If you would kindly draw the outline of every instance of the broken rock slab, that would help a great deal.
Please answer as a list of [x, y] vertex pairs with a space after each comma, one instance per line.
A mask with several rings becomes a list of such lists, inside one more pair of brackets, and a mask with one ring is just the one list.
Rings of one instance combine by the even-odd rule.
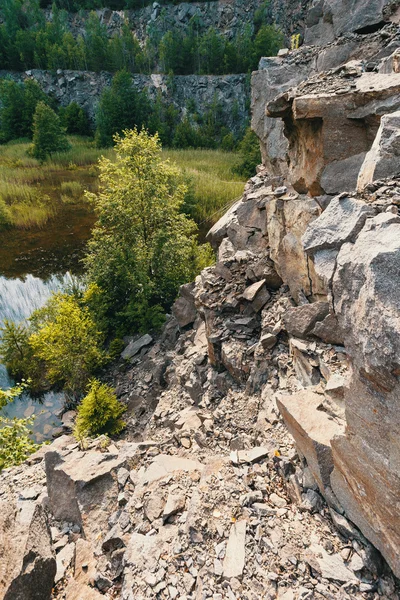
[[227, 544], [225, 557], [223, 564], [223, 576], [228, 579], [233, 578], [241, 578], [245, 564], [245, 552], [246, 530], [246, 520], [240, 520], [232, 524]]
[[297, 448], [306, 459], [309, 467], [322, 493], [324, 493], [326, 487], [330, 485], [330, 475], [333, 469], [333, 462], [331, 446], [331, 441], [334, 436], [342, 433], [343, 427], [330, 417], [322, 408], [323, 396], [309, 389], [305, 389], [290, 395], [277, 396], [277, 405], [288, 428], [295, 441]]
[[323, 578], [343, 583], [354, 582], [358, 581], [353, 572], [345, 565], [342, 557], [338, 554], [328, 554], [324, 547], [318, 544], [313, 544], [308, 550], [305, 555], [305, 559], [314, 570], [321, 574]]
[[204, 468], [204, 465], [198, 461], [173, 455], [159, 454], [147, 469], [141, 478], [139, 484], [142, 485], [150, 484], [161, 479], [170, 474], [179, 471], [189, 472], [196, 471], [202, 472]]
[[122, 467], [129, 466], [138, 448], [138, 444], [125, 443], [118, 449], [113, 444], [108, 451], [92, 450], [85, 453], [76, 448], [71, 452], [59, 450], [48, 451], [45, 456], [46, 479], [50, 510], [57, 520], [71, 522], [82, 528], [87, 539], [97, 539], [106, 527], [108, 516], [117, 509], [118, 487], [117, 472]]
[[50, 600], [52, 590], [57, 569], [55, 556], [51, 542], [51, 535], [46, 512], [41, 505], [31, 502], [27, 502], [19, 512], [13, 505], [3, 503], [0, 507], [0, 530], [2, 534], [0, 549], [0, 597], [4, 600]]
[[149, 334], [145, 334], [145, 335], [136, 340], [132, 340], [124, 350], [121, 354], [121, 357], [126, 360], [129, 360], [139, 353], [141, 349], [149, 345], [153, 342], [153, 338]]
[[185, 327], [195, 321], [197, 314], [193, 291], [195, 286], [195, 282], [180, 286], [179, 295], [172, 308], [172, 312], [178, 323], [181, 328]]
[[362, 192], [366, 185], [380, 179], [391, 178], [400, 174], [400, 110], [394, 113], [385, 115], [381, 118], [380, 126], [377, 134], [370, 151], [368, 152], [362, 165], [358, 176], [357, 189]]
[[283, 316], [283, 320], [285, 327], [289, 334], [295, 337], [303, 339], [308, 337], [318, 321], [323, 321], [328, 316], [329, 310], [329, 306], [328, 302], [315, 302], [310, 304], [306, 304], [299, 306], [287, 309]]

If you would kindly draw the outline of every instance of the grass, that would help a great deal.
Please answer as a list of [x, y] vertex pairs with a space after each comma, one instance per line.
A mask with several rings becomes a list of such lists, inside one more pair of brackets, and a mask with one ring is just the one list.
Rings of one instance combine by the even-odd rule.
[[186, 150], [164, 150], [163, 155], [178, 165], [188, 177], [190, 183], [189, 212], [202, 229], [211, 227], [233, 202], [242, 195], [245, 182], [238, 176], [233, 174], [232, 169], [237, 159], [236, 154], [217, 150], [208, 150], [188, 149]]
[[[20, 140], [0, 146], [0, 226], [23, 228], [43, 227], [56, 213], [61, 203], [77, 204], [83, 201], [84, 190], [96, 191], [98, 183], [97, 161], [102, 155], [112, 159], [114, 155], [113, 149], [99, 149], [88, 139], [73, 136], [69, 137], [72, 147], [67, 152], [54, 154], [49, 160], [42, 164], [27, 155], [29, 140]], [[232, 174], [232, 168], [236, 160], [236, 154], [213, 150], [164, 150], [162, 155], [181, 168], [188, 180], [190, 190], [186, 204], [187, 211], [199, 225], [201, 231], [205, 231], [219, 218], [230, 204], [243, 193], [244, 183], [239, 176]]]

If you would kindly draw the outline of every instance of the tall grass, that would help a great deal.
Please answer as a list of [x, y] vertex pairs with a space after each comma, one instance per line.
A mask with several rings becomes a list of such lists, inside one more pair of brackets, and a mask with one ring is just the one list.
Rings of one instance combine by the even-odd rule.
[[211, 227], [234, 201], [242, 195], [245, 182], [238, 176], [233, 173], [232, 169], [236, 161], [236, 154], [215, 150], [201, 150], [190, 149], [186, 150], [163, 150], [163, 155], [179, 166], [187, 177], [190, 190], [187, 202], [188, 212], [202, 228]]
[[[51, 158], [42, 164], [27, 154], [30, 143], [26, 140], [21, 140], [0, 146], [0, 226], [5, 225], [25, 228], [43, 226], [57, 211], [61, 203], [80, 203], [83, 199], [83, 190], [88, 189], [96, 190], [98, 179], [97, 161], [102, 155], [112, 159], [115, 155], [113, 149], [97, 149], [88, 138], [70, 137], [72, 148], [66, 152], [54, 154]], [[188, 182], [190, 190], [186, 202], [185, 209], [193, 217], [203, 230], [212, 225], [232, 202], [243, 193], [244, 183], [239, 176], [233, 174], [232, 169], [236, 160], [235, 154], [214, 150], [163, 150], [163, 157], [170, 160], [181, 168]]]

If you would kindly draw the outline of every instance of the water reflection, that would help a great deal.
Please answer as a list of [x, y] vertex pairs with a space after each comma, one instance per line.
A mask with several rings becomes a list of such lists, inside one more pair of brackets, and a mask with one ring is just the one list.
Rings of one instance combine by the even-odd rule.
[[[74, 281], [72, 276], [68, 273], [61, 276], [52, 276], [44, 280], [29, 274], [23, 279], [10, 279], [0, 276], [0, 325], [6, 319], [19, 322], [27, 318], [36, 309], [44, 305], [52, 293], [63, 289]], [[25, 417], [36, 415], [33, 427], [34, 437], [37, 443], [51, 438], [55, 428], [59, 427], [61, 423], [57, 416], [62, 406], [64, 398], [62, 393], [48, 392], [39, 401], [25, 394], [2, 410], [2, 414], [9, 417]], [[7, 389], [14, 384], [3, 365], [0, 365], [0, 385], [1, 389]]]

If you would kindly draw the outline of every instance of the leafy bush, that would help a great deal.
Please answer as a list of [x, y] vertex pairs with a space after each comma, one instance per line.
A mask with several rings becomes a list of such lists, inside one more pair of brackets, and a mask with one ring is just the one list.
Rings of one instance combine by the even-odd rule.
[[109, 386], [100, 382], [96, 379], [92, 379], [88, 386], [88, 393], [83, 399], [78, 407], [75, 430], [75, 434], [78, 439], [87, 436], [93, 437], [105, 434], [114, 435], [118, 433], [126, 426], [121, 417], [125, 409], [118, 400], [113, 389]]
[[43, 162], [49, 155], [57, 152], [62, 152], [68, 150], [70, 146], [64, 131], [61, 125], [59, 118], [51, 108], [41, 101], [37, 105], [33, 120], [33, 144], [31, 152], [32, 156]]
[[[38, 449], [39, 445], [35, 444], [30, 437], [31, 432], [29, 428], [33, 421], [33, 418], [25, 419], [10, 419], [0, 416], [0, 470], [19, 464], [24, 461], [27, 457]], [[0, 390], [0, 409], [2, 408], [21, 394], [25, 386], [21, 385], [6, 391]]]
[[75, 297], [61, 294], [52, 295], [45, 307], [34, 312], [30, 319], [32, 331], [28, 341], [35, 358], [43, 362], [44, 366], [46, 379], [52, 384], [61, 384], [72, 397], [77, 398], [84, 390], [90, 377], [104, 362], [104, 355], [102, 349], [103, 338], [96, 325], [87, 307], [81, 305]]
[[233, 170], [241, 176], [249, 178], [255, 174], [256, 168], [261, 162], [261, 156], [259, 140], [254, 132], [249, 127], [238, 147], [239, 155], [239, 159]]

